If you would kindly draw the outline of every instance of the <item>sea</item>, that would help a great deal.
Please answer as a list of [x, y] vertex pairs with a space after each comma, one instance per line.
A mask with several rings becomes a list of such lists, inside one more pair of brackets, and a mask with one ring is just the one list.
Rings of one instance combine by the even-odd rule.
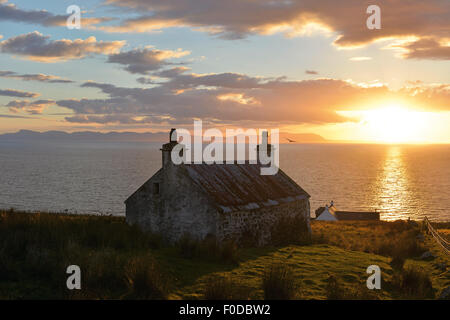
[[[379, 211], [382, 220], [412, 219], [419, 220], [426, 216], [432, 221], [450, 221], [450, 145], [391, 145], [369, 144], [283, 144], [279, 146], [280, 168], [311, 195], [311, 212], [313, 217], [315, 209], [333, 201], [338, 210]], [[125, 215], [124, 200], [156, 172], [161, 166], [161, 143], [149, 142], [90, 142], [2, 141], [0, 145], [0, 208], [33, 211], [67, 212], [81, 214]]]

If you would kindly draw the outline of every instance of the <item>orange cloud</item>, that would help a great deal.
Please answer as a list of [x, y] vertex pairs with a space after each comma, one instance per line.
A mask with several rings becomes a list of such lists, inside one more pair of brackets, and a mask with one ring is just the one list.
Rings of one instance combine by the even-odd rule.
[[296, 124], [304, 123], [313, 124], [335, 123], [353, 121], [339, 113], [339, 111], [372, 109], [393, 101], [401, 101], [415, 108], [420, 108], [428, 110], [450, 110], [449, 84], [427, 85], [419, 83], [410, 84], [399, 90], [394, 91], [380, 83], [364, 84], [357, 84], [350, 81], [331, 79], [321, 79], [297, 81], [287, 81], [282, 78], [276, 79], [252, 77], [246, 75], [229, 73], [200, 75], [196, 74], [173, 73], [171, 78], [164, 82], [155, 84], [149, 88], [131, 88], [119, 87], [109, 84], [90, 82], [84, 83], [82, 87], [97, 88], [108, 97], [104, 99], [75, 99], [56, 101], [58, 105], [71, 110], [76, 114], [66, 120], [73, 122], [79, 120], [83, 122], [99, 120], [103, 122], [132, 123], [131, 115], [146, 117], [146, 121], [153, 119], [171, 119], [179, 123], [190, 123], [194, 118], [225, 123], [255, 122], [259, 123]]
[[[183, 0], [169, 2], [165, 0], [107, 0], [106, 4], [130, 8], [141, 14], [140, 17], [126, 20], [119, 26], [103, 28], [107, 31], [118, 32], [146, 32], [160, 30], [164, 28], [186, 26], [230, 39], [242, 38], [249, 34], [270, 34], [281, 32], [288, 36], [307, 35], [316, 30], [338, 34], [334, 44], [339, 47], [351, 48], [366, 45], [382, 39], [399, 39], [414, 36], [418, 39], [431, 38], [440, 43], [438, 47], [433, 43], [417, 43], [411, 47], [412, 53], [405, 58], [430, 59], [448, 59], [448, 44], [442, 44], [450, 33], [450, 7], [447, 0], [400, 0], [376, 1], [381, 9], [382, 26], [380, 30], [368, 30], [366, 26], [367, 13], [366, 8], [374, 2], [367, 0], [349, 0], [336, 2], [335, 0], [303, 0], [281, 1], [263, 0], [259, 1], [249, 0]], [[426, 54], [418, 51], [423, 44], [428, 47]]]
[[401, 45], [392, 45], [391, 48], [401, 48], [402, 50], [401, 56], [406, 59], [422, 59], [445, 60], [450, 60], [450, 42], [441, 41], [441, 42], [434, 38], [421, 38], [421, 39], [404, 43]]
[[[66, 26], [66, 21], [70, 15], [56, 15], [52, 13], [45, 10], [26, 10], [19, 8], [15, 5], [11, 3], [5, 3], [8, 1], [0, 1], [0, 20], [12, 21], [16, 22], [38, 24], [46, 27], [53, 26]], [[113, 20], [113, 18], [105, 17], [87, 17], [83, 16], [82, 21], [82, 27], [92, 27], [95, 25], [105, 22]]]
[[19, 74], [15, 72], [11, 71], [4, 71], [0, 70], [0, 77], [7, 78], [17, 79], [25, 81], [34, 81], [52, 83], [72, 83], [73, 81], [66, 79], [64, 79], [58, 76], [42, 74]]
[[0, 96], [18, 97], [22, 98], [29, 97], [35, 98], [33, 97], [38, 97], [39, 95], [38, 93], [22, 91], [21, 90], [9, 89], [0, 89]]
[[139, 49], [135, 49], [110, 55], [108, 58], [108, 63], [115, 63], [125, 65], [125, 70], [131, 73], [138, 74], [146, 74], [150, 71], [154, 71], [162, 67], [162, 66], [172, 64], [165, 60], [183, 57], [190, 54], [190, 52], [179, 49], [174, 51], [172, 50], [160, 50], [149, 47]]
[[50, 40], [50, 36], [45, 36], [35, 30], [34, 32], [17, 36], [0, 42], [0, 52], [13, 54], [24, 57], [31, 60], [42, 62], [56, 62], [74, 59], [80, 59], [92, 54], [112, 54], [116, 53], [125, 45], [125, 41], [97, 41], [95, 37], [90, 37], [84, 40], [82, 39], [68, 40], [70, 39]]
[[49, 106], [54, 104], [55, 102], [51, 100], [38, 100], [34, 101], [24, 100], [13, 100], [6, 105], [12, 113], [18, 113], [21, 111], [23, 111], [30, 114], [41, 114], [44, 109]]

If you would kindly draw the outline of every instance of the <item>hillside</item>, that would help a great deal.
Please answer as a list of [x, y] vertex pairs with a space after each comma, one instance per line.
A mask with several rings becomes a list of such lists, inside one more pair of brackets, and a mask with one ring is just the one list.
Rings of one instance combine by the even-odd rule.
[[[84, 142], [88, 141], [103, 142], [166, 142], [168, 138], [168, 132], [145, 132], [141, 133], [135, 132], [105, 132], [84, 131], [69, 133], [61, 131], [52, 131], [40, 132], [28, 130], [21, 130], [14, 133], [10, 133], [0, 134], [0, 141], [26, 141], [30, 142], [35, 141], [46, 141], [75, 142], [79, 141]], [[286, 133], [280, 132], [280, 143], [289, 143], [288, 138], [296, 142], [294, 143], [322, 143], [327, 141], [324, 138], [316, 134], [307, 133], [297, 134]]]
[[[0, 211], [0, 299], [18, 299], [193, 299], [214, 298], [263, 299], [268, 289], [263, 290], [263, 280], [271, 269], [281, 266], [287, 270], [286, 276], [289, 281], [296, 284], [289, 298], [312, 299], [387, 299], [410, 298], [437, 298], [442, 290], [450, 285], [450, 272], [439, 267], [443, 263], [448, 264], [448, 257], [444, 256], [431, 237], [426, 235], [423, 241], [415, 240], [421, 232], [420, 224], [403, 222], [325, 223], [317, 221], [312, 223], [313, 234], [312, 243], [308, 245], [290, 245], [266, 248], [239, 248], [229, 243], [221, 247], [210, 241], [199, 243], [186, 238], [174, 246], [166, 246], [158, 236], [143, 233], [125, 224], [124, 217], [94, 216]], [[382, 289], [376, 292], [370, 291], [364, 286], [367, 278], [366, 268], [374, 263], [382, 269]], [[68, 291], [65, 286], [67, 277], [65, 270], [71, 264], [79, 265], [82, 271], [82, 290]], [[397, 249], [406, 254], [404, 267], [391, 263], [391, 256], [399, 257]], [[421, 260], [415, 256], [428, 249], [437, 257], [431, 260]], [[410, 283], [402, 282], [406, 274], [410, 276]]]
[[40, 132], [28, 130], [21, 130], [14, 133], [8, 133], [0, 135], [0, 141], [26, 141], [30, 142], [35, 141], [59, 141], [64, 142], [79, 141], [83, 142], [87, 141], [104, 142], [159, 142], [167, 140], [167, 132], [144, 133], [128, 132], [108, 132], [106, 133], [89, 131], [85, 131], [69, 133], [61, 131], [52, 131]]

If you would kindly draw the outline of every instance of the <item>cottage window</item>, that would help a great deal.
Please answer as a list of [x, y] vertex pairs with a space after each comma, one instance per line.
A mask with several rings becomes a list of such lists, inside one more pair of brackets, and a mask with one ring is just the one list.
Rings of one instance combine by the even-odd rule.
[[159, 195], [160, 193], [160, 184], [158, 183], [154, 183], [153, 186], [153, 194], [155, 195]]

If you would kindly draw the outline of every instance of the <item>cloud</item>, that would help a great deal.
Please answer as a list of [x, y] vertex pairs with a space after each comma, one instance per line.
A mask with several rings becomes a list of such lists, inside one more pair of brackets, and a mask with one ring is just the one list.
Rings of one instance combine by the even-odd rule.
[[4, 118], [19, 119], [28, 119], [31, 118], [26, 116], [12, 115], [6, 115], [0, 114], [0, 118]]
[[276, 78], [258, 77], [235, 73], [199, 74], [189, 73], [183, 68], [173, 68], [156, 72], [165, 76], [167, 80], [159, 83], [153, 82], [150, 88], [133, 88], [121, 87], [110, 84], [90, 81], [80, 85], [86, 88], [96, 88], [108, 97], [101, 99], [69, 99], [56, 101], [57, 105], [71, 110], [75, 114], [65, 119], [73, 123], [124, 124], [192, 124], [193, 119], [201, 119], [205, 122], [238, 125], [244, 123], [257, 125], [272, 124], [322, 124], [355, 121], [344, 116], [336, 111], [368, 109], [381, 106], [375, 104], [392, 101], [403, 101], [409, 105], [427, 110], [450, 111], [450, 84], [426, 84], [419, 82], [409, 82], [402, 88], [395, 91], [382, 84], [374, 85], [334, 79], [322, 78], [312, 80], [290, 81], [283, 77]]
[[191, 54], [190, 52], [179, 49], [174, 51], [170, 50], [164, 50], [154, 49], [150, 47], [135, 49], [110, 55], [109, 54], [108, 61], [110, 63], [115, 63], [125, 65], [125, 70], [133, 74], [147, 74], [151, 71], [157, 70], [166, 65], [172, 64], [167, 59], [178, 58]]
[[[119, 98], [101, 99], [68, 99], [56, 101], [57, 106], [58, 105], [72, 110], [76, 113], [83, 114], [113, 114], [136, 113], [141, 113], [143, 109], [132, 99], [125, 97], [117, 97]], [[114, 95], [118, 95], [117, 93]]]
[[437, 40], [433, 38], [423, 38], [416, 41], [407, 42], [402, 44], [395, 44], [390, 47], [395, 48], [399, 48], [403, 49], [401, 56], [406, 59], [421, 59], [444, 60], [450, 60], [450, 41], [446, 44], [442, 43]]
[[[413, 85], [398, 91], [393, 91], [384, 86], [369, 86], [336, 79], [321, 79], [297, 81], [289, 81], [284, 78], [263, 78], [234, 73], [206, 74], [186, 74], [184, 70], [169, 69], [168, 75], [173, 72], [167, 81], [153, 84], [151, 88], [127, 88], [105, 83], [85, 82], [81, 87], [96, 88], [106, 95], [106, 99], [69, 99], [56, 101], [57, 105], [72, 110], [75, 114], [65, 120], [72, 122], [87, 123], [91, 122], [100, 124], [115, 123], [129, 124], [150, 123], [156, 124], [167, 123], [192, 123], [192, 119], [203, 119], [204, 121], [237, 124], [244, 122], [248, 123], [269, 124], [334, 123], [351, 121], [335, 111], [360, 109], [364, 105], [370, 106], [373, 102], [396, 99], [408, 100], [425, 105], [441, 104], [435, 108], [448, 109], [450, 98], [444, 88], [424, 88], [422, 84]], [[417, 86], [421, 86], [422, 91], [418, 90]]]
[[22, 56], [28, 59], [41, 62], [55, 62], [76, 59], [80, 59], [92, 54], [112, 54], [116, 53], [125, 45], [125, 41], [97, 41], [95, 37], [90, 37], [84, 40], [80, 39], [71, 40], [67, 39], [55, 40], [50, 40], [50, 36], [45, 36], [35, 30], [34, 32], [17, 36], [0, 42], [0, 51], [3, 53], [8, 53]]
[[313, 70], [305, 70], [305, 73], [309, 75], [318, 75], [318, 72]]
[[176, 67], [169, 69], [163, 70], [159, 72], [153, 73], [153, 75], [155, 75], [159, 77], [168, 78], [173, 78], [182, 74], [190, 70], [190, 68], [189, 68], [181, 66], [180, 67]]
[[126, 114], [117, 114], [113, 115], [78, 115], [66, 117], [66, 121], [73, 123], [87, 123], [108, 124], [112, 123], [129, 124], [151, 124], [160, 122], [165, 120], [161, 117], [145, 116], [138, 116]]
[[[183, 90], [195, 88], [200, 86], [209, 87], [217, 87], [233, 89], [247, 89], [258, 88], [265, 83], [271, 80], [282, 80], [285, 78], [269, 78], [253, 77], [243, 74], [226, 72], [228, 73], [212, 74], [197, 74], [193, 73], [189, 74], [174, 74], [168, 82], [164, 83], [164, 88], [174, 90]], [[164, 74], [164, 71], [160, 73], [169, 76], [170, 70]]]
[[[41, 25], [46, 27], [55, 26], [66, 26], [67, 18], [71, 15], [56, 15], [52, 13], [45, 10], [24, 10], [17, 7], [16, 5], [4, 1], [0, 3], [0, 21], [8, 21]], [[99, 24], [105, 22], [113, 20], [112, 18], [100, 17], [102, 18], [92, 17], [85, 17], [83, 16], [81, 21], [83, 27], [87, 27]]]
[[127, 19], [125, 20], [122, 25], [108, 26], [100, 26], [95, 29], [107, 32], [120, 33], [138, 32], [139, 33], [145, 32], [158, 33], [163, 29], [174, 27], [180, 27], [184, 26], [182, 20], [174, 19], [173, 20], [167, 19], [156, 19], [153, 17], [142, 16], [144, 17], [137, 17], [139, 18]]
[[10, 112], [14, 113], [18, 113], [21, 111], [23, 111], [30, 114], [41, 114], [44, 109], [49, 106], [54, 104], [55, 102], [52, 100], [38, 100], [34, 101], [24, 100], [14, 100], [10, 102], [5, 106], [9, 108]]
[[359, 57], [352, 57], [348, 59], [351, 61], [365, 61], [372, 60], [372, 57], [361, 56]]
[[423, 110], [431, 109], [439, 111], [450, 111], [450, 84], [441, 83], [433, 84], [425, 84], [420, 81], [416, 81], [414, 82], [410, 82], [404, 87], [399, 90], [399, 93], [403, 95], [404, 99], [412, 105], [416, 105], [421, 106]]
[[[283, 1], [263, 0], [259, 1], [249, 0], [182, 0], [178, 1], [156, 0], [105, 0], [107, 4], [127, 8], [141, 15], [124, 21], [118, 26], [109, 26], [102, 30], [113, 32], [153, 32], [172, 27], [187, 27], [219, 36], [228, 39], [239, 39], [254, 34], [268, 35], [281, 32], [288, 36], [305, 35], [311, 34], [312, 29], [336, 34], [335, 45], [348, 48], [367, 45], [381, 39], [402, 39], [413, 36], [418, 38], [431, 37], [439, 41], [448, 40], [450, 32], [450, 7], [447, 0], [391, 0], [387, 3], [382, 2], [378, 4], [381, 9], [381, 20], [382, 26], [380, 30], [367, 30], [366, 20], [369, 16], [365, 9], [374, 2], [367, 0], [352, 0], [340, 1], [338, 5], [335, 0], [299, 0]], [[433, 55], [424, 55], [423, 58], [439, 59], [442, 54]]]
[[[248, 88], [248, 85], [244, 84], [250, 91], [258, 90], [252, 93], [248, 92], [239, 92], [242, 88], [234, 90], [224, 88], [234, 86], [238, 87], [237, 83], [231, 85], [229, 81], [224, 82], [224, 87], [213, 89], [202, 89], [200, 83], [205, 83], [206, 79], [202, 77], [194, 77], [186, 80], [184, 86], [182, 81], [177, 80], [179, 86], [169, 82], [153, 88], [124, 88], [111, 85], [92, 82], [85, 83], [83, 87], [94, 87], [109, 95], [110, 99], [89, 99], [57, 101], [58, 105], [71, 109], [76, 113], [91, 116], [78, 118], [71, 117], [68, 121], [83, 120], [98, 120], [99, 115], [123, 114], [122, 118], [113, 118], [122, 123], [130, 123], [134, 117], [144, 115], [159, 119], [184, 119], [201, 118], [213, 120], [218, 119], [226, 121], [255, 120], [287, 121], [291, 120], [304, 121], [320, 121], [319, 114], [328, 113], [330, 122], [343, 120], [330, 109], [326, 110], [311, 110], [310, 115], [302, 118], [286, 114], [286, 113], [295, 114], [294, 110], [289, 111], [295, 104], [289, 102], [287, 97], [282, 101], [278, 101], [275, 108], [268, 108], [269, 104], [273, 103], [276, 94], [285, 91], [295, 92], [297, 90], [279, 89], [271, 94], [269, 89], [262, 89], [263, 83], [259, 84], [255, 82], [256, 88]], [[241, 93], [240, 101], [253, 101], [256, 103], [248, 104], [242, 103], [236, 99], [221, 99], [224, 95]], [[217, 75], [216, 79], [210, 83], [219, 86], [221, 77]], [[180, 87], [189, 87], [196, 89], [183, 91]], [[126, 117], [130, 114], [134, 115]]]
[[73, 81], [66, 79], [61, 78], [57, 76], [52, 75], [40, 74], [19, 74], [15, 72], [11, 71], [4, 71], [0, 70], [0, 77], [7, 78], [17, 79], [25, 81], [34, 81], [52, 83], [73, 83]]
[[151, 73], [151, 77], [141, 77], [136, 79], [138, 83], [145, 84], [158, 84], [155, 79], [162, 78], [174, 78], [192, 69], [182, 66], [180, 67], [176, 67], [168, 69], [157, 71]]
[[28, 97], [32, 97], [33, 98], [39, 96], [39, 94], [38, 93], [28, 92], [12, 89], [0, 89], [0, 94], [1, 96], [18, 97], [24, 98]]

